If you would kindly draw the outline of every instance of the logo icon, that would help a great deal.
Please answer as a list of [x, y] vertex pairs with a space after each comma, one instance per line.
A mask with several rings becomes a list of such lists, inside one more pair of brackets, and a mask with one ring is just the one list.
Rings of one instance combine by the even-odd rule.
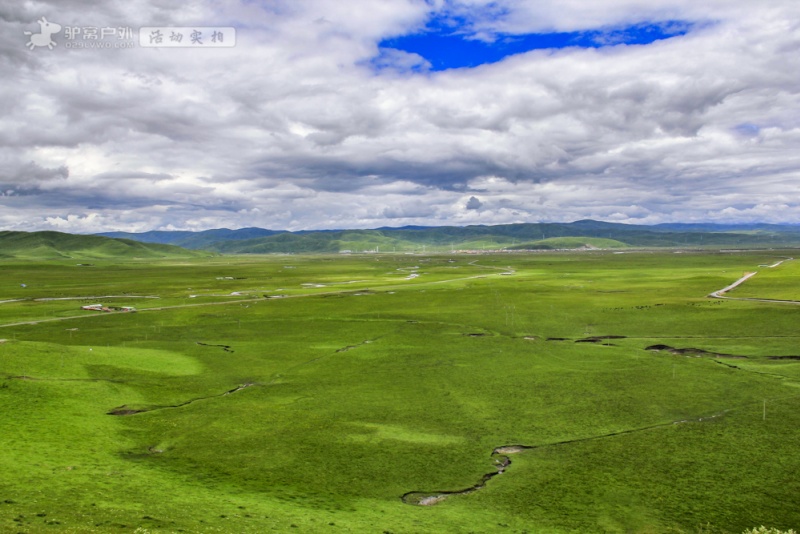
[[29, 31], [25, 31], [24, 34], [30, 36], [30, 41], [25, 45], [32, 50], [37, 47], [48, 47], [51, 51], [56, 44], [51, 37], [52, 35], [58, 33], [62, 29], [61, 25], [47, 21], [44, 15], [38, 22], [40, 26], [40, 33], [35, 34]]

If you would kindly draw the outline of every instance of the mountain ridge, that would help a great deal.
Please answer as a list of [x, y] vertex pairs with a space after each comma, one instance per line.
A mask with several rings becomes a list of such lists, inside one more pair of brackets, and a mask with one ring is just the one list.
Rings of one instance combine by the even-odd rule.
[[761, 223], [726, 225], [715, 223], [667, 223], [656, 225], [636, 225], [584, 219], [568, 223], [518, 223], [494, 225], [381, 227], [372, 229], [346, 229], [283, 231], [251, 227], [238, 229], [215, 229], [198, 232], [182, 231], [155, 231], [140, 233], [109, 232], [97, 235], [177, 245], [188, 248], [230, 254], [359, 252], [368, 251], [440, 251], [460, 249], [495, 249], [536, 250], [553, 248], [557, 238], [569, 248], [596, 248], [597, 242], [590, 239], [604, 239], [608, 247], [653, 247], [708, 246], [761, 248], [765, 247], [800, 246], [800, 226]]

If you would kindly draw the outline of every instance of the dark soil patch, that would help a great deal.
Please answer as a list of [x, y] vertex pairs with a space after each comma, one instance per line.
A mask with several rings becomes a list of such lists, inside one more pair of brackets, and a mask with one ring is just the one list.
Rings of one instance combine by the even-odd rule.
[[675, 348], [665, 345], [657, 344], [644, 348], [647, 350], [656, 352], [661, 351], [665, 351], [672, 354], [696, 357], [729, 358], [727, 359], [748, 359], [748, 356], [739, 355], [735, 355], [706, 351], [702, 349], [692, 348]]
[[465, 333], [462, 335], [469, 337], [484, 337], [488, 335], [487, 333]]
[[232, 353], [235, 352], [229, 345], [215, 344], [209, 344], [200, 342], [196, 342], [197, 345], [211, 347], [220, 347], [226, 352]]
[[545, 339], [547, 340], [545, 341], [565, 341], [569, 340], [567, 338], [553, 337], [549, 337]]
[[132, 415], [145, 412], [150, 410], [144, 409], [132, 409], [127, 407], [127, 404], [116, 408], [106, 413], [108, 414], [106, 415], [125, 416]]
[[372, 342], [374, 340], [366, 340], [356, 345], [346, 346], [336, 350], [335, 352], [337, 353], [344, 352], [351, 350]]
[[614, 339], [625, 339], [627, 336], [613, 335], [606, 335], [604, 336], [594, 336], [586, 338], [576, 340], [575, 343], [600, 343], [607, 340]]
[[800, 356], [769, 356], [768, 359], [771, 360], [800, 360]]

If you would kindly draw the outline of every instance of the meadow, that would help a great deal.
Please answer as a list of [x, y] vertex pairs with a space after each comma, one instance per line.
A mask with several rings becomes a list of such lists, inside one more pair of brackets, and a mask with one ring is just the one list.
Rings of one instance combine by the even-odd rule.
[[[800, 259], [768, 268], [791, 251], [598, 251], [491, 254], [415, 254], [225, 256], [174, 260], [2, 261], [0, 274], [0, 532], [288, 532], [465, 533], [672, 532], [737, 533], [761, 525], [784, 529], [800, 527], [800, 353], [800, 305], [707, 297], [751, 271], [759, 273], [727, 296], [796, 300]], [[136, 306], [137, 313], [82, 312], [80, 305]]]

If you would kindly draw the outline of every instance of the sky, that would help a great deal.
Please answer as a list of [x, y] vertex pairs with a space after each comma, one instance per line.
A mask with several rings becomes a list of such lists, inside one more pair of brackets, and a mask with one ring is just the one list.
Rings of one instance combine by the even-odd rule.
[[673, 222], [800, 223], [800, 3], [795, 0], [400, 0], [130, 0], [118, 1], [50, 0], [0, 3], [0, 230], [55, 230], [74, 233], [255, 227], [286, 230], [554, 222], [590, 219], [637, 224]]

